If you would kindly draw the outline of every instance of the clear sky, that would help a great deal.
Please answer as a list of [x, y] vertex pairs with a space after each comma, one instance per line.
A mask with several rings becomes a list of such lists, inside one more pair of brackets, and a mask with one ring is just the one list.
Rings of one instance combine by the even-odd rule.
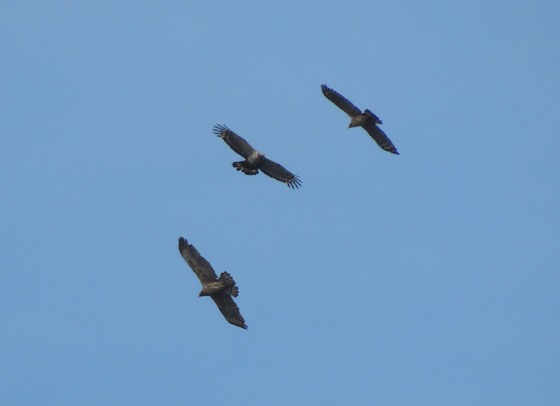
[[[287, 1], [96, 1], [3, 1], [0, 6], [0, 402], [5, 405], [344, 405], [560, 405], [560, 26], [558, 1], [327, 1]], [[177, 238], [184, 235], [219, 271], [230, 271], [241, 289], [237, 301], [250, 329], [246, 331], [226, 323], [210, 298], [197, 298], [201, 285], [178, 253]], [[300, 177], [304, 186], [297, 191], [263, 175], [248, 177], [230, 167], [239, 157], [211, 132], [214, 124], [225, 124]], [[322, 82], [378, 115], [401, 156], [382, 151], [362, 129], [346, 129], [350, 119], [320, 93]]]

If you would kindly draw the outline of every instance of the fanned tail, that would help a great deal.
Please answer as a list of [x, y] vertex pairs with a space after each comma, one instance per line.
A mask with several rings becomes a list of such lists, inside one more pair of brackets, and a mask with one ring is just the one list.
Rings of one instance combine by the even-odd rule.
[[368, 109], [367, 108], [364, 112], [365, 115], [372, 119], [377, 124], [383, 124], [383, 122], [381, 120], [381, 119]]
[[255, 175], [259, 172], [258, 168], [253, 167], [248, 165], [247, 161], [239, 161], [237, 162], [233, 162], [232, 165], [237, 171], [242, 171], [244, 174], [249, 175]]
[[219, 278], [219, 280], [225, 282], [227, 286], [226, 290], [227, 294], [228, 294], [234, 297], [237, 297], [239, 293], [239, 290], [232, 276], [227, 272], [222, 272]]

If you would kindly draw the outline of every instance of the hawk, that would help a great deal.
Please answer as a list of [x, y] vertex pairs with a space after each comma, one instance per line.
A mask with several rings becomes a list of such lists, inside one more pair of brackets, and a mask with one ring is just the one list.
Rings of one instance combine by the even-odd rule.
[[258, 175], [259, 169], [268, 176], [286, 184], [292, 189], [300, 187], [302, 182], [298, 177], [279, 164], [266, 158], [264, 154], [256, 150], [243, 138], [231, 130], [227, 126], [221, 125], [215, 125], [213, 131], [217, 136], [223, 139], [230, 148], [245, 159], [244, 161], [233, 162], [232, 166], [238, 171], [241, 171], [247, 175]]
[[323, 84], [321, 87], [324, 96], [351, 117], [351, 121], [348, 128], [362, 126], [367, 132], [377, 143], [381, 148], [387, 151], [398, 155], [399, 153], [389, 138], [377, 125], [383, 122], [373, 113], [367, 109], [362, 113], [360, 109], [339, 93]]
[[189, 244], [185, 238], [179, 237], [179, 250], [183, 258], [194, 272], [202, 284], [202, 289], [198, 296], [210, 296], [214, 301], [222, 314], [228, 322], [243, 329], [247, 329], [245, 321], [232, 297], [238, 297], [239, 290], [234, 280], [230, 274], [226, 272], [222, 272], [219, 278], [210, 264], [198, 251], [193, 245]]

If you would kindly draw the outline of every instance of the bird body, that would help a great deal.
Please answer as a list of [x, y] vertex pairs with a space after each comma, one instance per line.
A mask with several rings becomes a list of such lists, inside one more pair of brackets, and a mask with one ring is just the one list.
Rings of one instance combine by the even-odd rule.
[[364, 128], [369, 135], [374, 139], [381, 148], [394, 154], [399, 154], [396, 148], [386, 134], [377, 126], [383, 122], [373, 113], [367, 109], [362, 113], [360, 109], [339, 93], [325, 85], [320, 86], [325, 97], [350, 116], [351, 120], [348, 128], [359, 127]]
[[210, 264], [198, 251], [193, 245], [189, 244], [185, 238], [179, 237], [179, 250], [183, 258], [194, 272], [202, 284], [202, 289], [198, 296], [210, 296], [213, 300], [224, 317], [229, 323], [247, 330], [245, 321], [232, 297], [238, 297], [239, 290], [230, 274], [226, 272], [222, 272], [219, 278]]
[[359, 114], [361, 115], [356, 115], [352, 117], [351, 116], [351, 121], [348, 127], [348, 128], [352, 128], [362, 126], [369, 120], [369, 117], [364, 114]]
[[219, 279], [215, 281], [208, 282], [204, 284], [200, 293], [199, 292], [199, 297], [206, 296], [211, 296], [215, 294], [219, 294], [224, 293], [228, 294], [234, 297], [238, 297], [239, 290], [230, 274], [226, 272], [222, 272]]
[[226, 126], [217, 124], [214, 128], [214, 133], [225, 141], [230, 147], [233, 150], [244, 158], [244, 161], [233, 162], [232, 165], [237, 171], [241, 171], [247, 175], [254, 175], [258, 174], [260, 170], [268, 176], [286, 184], [292, 189], [300, 187], [302, 182], [298, 177], [279, 164], [269, 159], [262, 153], [256, 150], [243, 138], [231, 130]]

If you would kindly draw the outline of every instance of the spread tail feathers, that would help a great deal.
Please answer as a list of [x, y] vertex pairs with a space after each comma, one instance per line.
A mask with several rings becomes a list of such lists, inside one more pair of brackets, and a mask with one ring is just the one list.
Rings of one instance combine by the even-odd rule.
[[373, 119], [376, 124], [383, 124], [383, 121], [382, 123], [381, 119], [368, 109], [367, 108], [364, 112], [365, 115], [368, 116]]
[[258, 168], [253, 167], [248, 165], [246, 161], [240, 161], [236, 162], [233, 162], [232, 166], [238, 171], [241, 171], [247, 175], [255, 175], [259, 173]]
[[230, 295], [234, 297], [237, 297], [239, 293], [239, 290], [232, 276], [227, 272], [222, 272], [219, 278], [221, 281], [225, 282], [228, 286], [226, 290], [226, 292]]

